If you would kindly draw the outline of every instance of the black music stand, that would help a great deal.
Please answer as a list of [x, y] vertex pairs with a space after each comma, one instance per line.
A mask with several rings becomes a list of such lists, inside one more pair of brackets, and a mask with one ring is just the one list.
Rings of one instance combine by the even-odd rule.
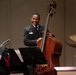
[[47, 62], [43, 54], [40, 49], [41, 48], [39, 48], [35, 46], [31, 47], [33, 46], [29, 47], [19, 48], [21, 54], [25, 64], [28, 65], [32, 65], [32, 75], [34, 75], [34, 67], [38, 64], [47, 64]]
[[8, 49], [10, 56], [10, 71], [17, 72], [25, 72], [25, 71], [26, 65], [25, 67], [24, 62], [21, 62], [14, 49], [10, 48]]

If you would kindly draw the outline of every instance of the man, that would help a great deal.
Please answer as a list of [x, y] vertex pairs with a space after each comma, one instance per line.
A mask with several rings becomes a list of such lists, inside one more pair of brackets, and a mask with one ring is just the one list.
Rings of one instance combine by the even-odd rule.
[[[42, 39], [43, 32], [44, 30], [44, 26], [40, 25], [39, 23], [40, 19], [40, 15], [36, 13], [32, 15], [31, 20], [31, 25], [29, 25], [29, 26], [24, 28], [24, 35], [23, 36], [24, 40], [23, 38], [24, 44], [24, 45], [29, 46], [37, 46], [38, 41]], [[29, 65], [29, 74], [31, 69]], [[26, 75], [25, 72], [24, 75]]]
[[[44, 26], [39, 24], [40, 19], [40, 15], [36, 13], [32, 15], [31, 20], [31, 25], [25, 28], [24, 29], [24, 36], [23, 34], [24, 41], [24, 45], [29, 46], [36, 46], [37, 44], [42, 38], [44, 30]], [[50, 33], [51, 36], [56, 37], [54, 35]]]
[[41, 41], [44, 29], [44, 26], [40, 25], [39, 23], [40, 19], [40, 15], [36, 13], [32, 15], [34, 16], [31, 17], [31, 25], [25, 28], [24, 31], [24, 36], [23, 34], [24, 40], [24, 45], [29, 46], [36, 46], [40, 39]]
[[[29, 26], [24, 28], [24, 35], [23, 36], [24, 40], [23, 38], [24, 44], [24, 45], [29, 46], [37, 46], [38, 43], [42, 38], [44, 31], [44, 26], [39, 24], [40, 20], [40, 15], [36, 13], [34, 13], [31, 18], [31, 25], [29, 25]], [[55, 36], [53, 35], [51, 34], [51, 36]], [[47, 29], [47, 31], [48, 31], [48, 30]]]

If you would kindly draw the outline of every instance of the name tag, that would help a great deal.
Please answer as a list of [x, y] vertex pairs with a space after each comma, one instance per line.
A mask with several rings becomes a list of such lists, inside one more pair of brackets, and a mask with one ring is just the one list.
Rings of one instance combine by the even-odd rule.
[[29, 32], [29, 34], [33, 34], [33, 32]]

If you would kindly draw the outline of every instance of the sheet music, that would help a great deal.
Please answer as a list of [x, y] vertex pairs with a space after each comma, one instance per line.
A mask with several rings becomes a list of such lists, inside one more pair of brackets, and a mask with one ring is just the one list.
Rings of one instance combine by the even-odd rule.
[[15, 51], [21, 62], [25, 62], [24, 61], [19, 50], [18, 49], [16, 50]]

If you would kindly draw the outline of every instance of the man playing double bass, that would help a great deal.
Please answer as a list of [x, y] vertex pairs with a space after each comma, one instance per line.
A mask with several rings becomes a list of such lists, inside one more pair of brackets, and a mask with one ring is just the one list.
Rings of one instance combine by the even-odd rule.
[[[49, 6], [49, 11], [48, 9], [49, 12], [47, 16], [47, 17], [46, 21], [45, 26], [44, 26], [40, 24], [39, 25], [40, 19], [40, 15], [36, 13], [33, 14], [31, 18], [31, 25], [29, 25], [29, 26], [24, 28], [24, 32], [23, 39], [24, 45], [29, 46], [38, 46], [38, 48], [41, 44], [42, 46], [41, 47], [41, 51], [42, 51], [47, 61], [47, 65], [45, 67], [45, 65], [38, 67], [38, 69], [41, 68], [39, 71], [42, 69], [42, 71], [44, 67], [45, 70], [40, 73], [42, 74], [41, 75], [44, 75], [45, 74], [45, 75], [51, 75], [49, 74], [53, 75], [55, 73], [53, 72], [55, 64], [57, 66], [59, 66], [59, 57], [55, 58], [57, 57], [54, 57], [51, 55], [54, 54], [54, 49], [56, 49], [55, 53], [57, 50], [57, 54], [58, 52], [60, 56], [62, 47], [60, 41], [53, 37], [56, 37], [51, 33], [49, 31], [47, 27], [48, 27], [48, 20], [51, 15], [51, 18], [53, 14], [57, 12], [55, 12], [56, 6], [56, 2], [52, 0]], [[38, 41], [41, 41], [42, 39], [42, 43], [39, 45], [37, 44], [41, 43]], [[53, 62], [56, 60], [57, 59], [57, 62]], [[56, 40], [56, 44], [55, 42]], [[52, 60], [52, 56], [53, 58]], [[43, 74], [42, 73], [44, 73], [44, 74]], [[45, 73], [46, 73], [48, 74], [46, 74]]]
[[[44, 30], [44, 26], [39, 24], [40, 20], [40, 15], [36, 13], [34, 13], [31, 18], [31, 25], [29, 25], [29, 26], [24, 28], [24, 32], [23, 39], [24, 45], [29, 46], [37, 46], [38, 43], [42, 38]], [[54, 35], [52, 34], [50, 35], [54, 37]]]
[[[43, 34], [44, 34], [44, 30], [45, 26], [39, 24], [40, 19], [40, 15], [36, 13], [34, 13], [31, 18], [31, 25], [27, 27], [24, 28], [24, 33], [23, 37], [24, 39], [23, 38], [24, 44], [24, 45], [29, 46], [37, 46], [39, 41], [42, 40]], [[51, 38], [52, 37], [56, 37], [54, 35], [50, 33]], [[49, 33], [48, 29], [47, 31], [47, 35]]]

